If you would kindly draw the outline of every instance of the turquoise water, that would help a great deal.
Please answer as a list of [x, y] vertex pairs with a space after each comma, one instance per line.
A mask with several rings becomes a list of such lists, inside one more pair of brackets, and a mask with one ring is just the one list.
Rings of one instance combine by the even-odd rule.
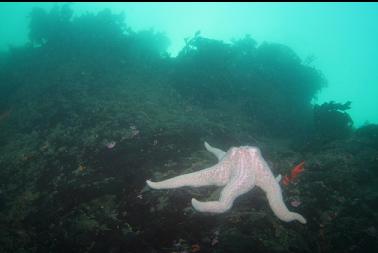
[[[184, 38], [191, 36], [198, 30], [206, 37], [228, 41], [233, 38], [240, 38], [249, 33], [259, 43], [266, 41], [280, 43], [290, 46], [303, 59], [313, 59], [311, 64], [321, 69], [328, 81], [328, 86], [319, 93], [315, 102], [321, 103], [332, 100], [343, 103], [347, 101], [352, 101], [352, 107], [350, 113], [356, 126], [360, 126], [366, 123], [378, 123], [378, 92], [377, 88], [378, 76], [376, 69], [378, 65], [378, 26], [377, 3], [231, 3], [207, 3], [203, 4], [193, 3], [75, 3], [71, 5], [76, 14], [108, 8], [115, 12], [125, 12], [127, 23], [135, 30], [152, 28], [166, 33], [171, 41], [169, 51], [173, 56], [184, 46]], [[2, 21], [0, 28], [0, 49], [6, 50], [9, 45], [21, 45], [27, 41], [28, 29], [28, 20], [27, 16], [33, 6], [50, 9], [54, 3], [26, 3], [20, 4], [2, 3], [0, 17]]]

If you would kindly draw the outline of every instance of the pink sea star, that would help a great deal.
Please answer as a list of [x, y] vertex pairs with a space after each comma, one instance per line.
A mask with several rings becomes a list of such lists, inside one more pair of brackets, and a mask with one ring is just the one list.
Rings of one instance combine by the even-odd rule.
[[225, 152], [211, 146], [205, 142], [206, 149], [217, 157], [219, 161], [215, 166], [199, 171], [182, 175], [159, 182], [146, 181], [149, 186], [154, 189], [168, 189], [181, 187], [185, 186], [196, 187], [211, 185], [224, 186], [219, 201], [214, 201], [202, 202], [192, 198], [192, 206], [198, 211], [202, 212], [223, 213], [231, 208], [235, 199], [239, 196], [249, 191], [256, 185], [262, 189], [266, 194], [270, 206], [275, 215], [280, 219], [287, 222], [295, 220], [305, 224], [306, 220], [303, 216], [297, 213], [289, 211], [284, 202], [283, 203], [282, 192], [279, 183], [281, 176], [275, 178], [268, 165], [262, 156], [260, 150], [256, 147], [248, 146], [234, 147]]

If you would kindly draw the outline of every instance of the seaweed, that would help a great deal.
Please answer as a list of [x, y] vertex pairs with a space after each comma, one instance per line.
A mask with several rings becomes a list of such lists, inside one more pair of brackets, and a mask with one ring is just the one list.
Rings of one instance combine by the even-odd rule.
[[351, 102], [349, 101], [343, 104], [332, 101], [321, 105], [315, 105], [314, 110], [314, 118], [315, 130], [318, 135], [327, 140], [344, 139], [350, 137], [352, 133], [353, 127], [353, 121], [349, 114], [345, 111], [351, 109]]

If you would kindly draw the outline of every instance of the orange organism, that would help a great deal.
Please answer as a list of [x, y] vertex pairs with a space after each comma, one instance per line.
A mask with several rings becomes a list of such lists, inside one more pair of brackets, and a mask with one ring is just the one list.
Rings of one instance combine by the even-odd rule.
[[304, 171], [304, 161], [301, 162], [301, 163], [294, 167], [291, 171], [290, 175], [285, 175], [284, 180], [283, 178], [283, 183], [286, 187], [289, 183], [292, 183], [298, 176], [298, 175]]

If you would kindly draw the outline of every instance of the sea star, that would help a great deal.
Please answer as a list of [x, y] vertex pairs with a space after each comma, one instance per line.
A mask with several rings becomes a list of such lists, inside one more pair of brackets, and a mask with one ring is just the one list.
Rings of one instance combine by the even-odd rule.
[[185, 186], [196, 187], [211, 185], [224, 186], [219, 201], [215, 201], [201, 202], [192, 197], [192, 204], [195, 209], [200, 212], [223, 213], [231, 208], [235, 199], [239, 196], [249, 191], [256, 185], [264, 191], [267, 197], [270, 206], [275, 215], [280, 219], [286, 222], [296, 220], [304, 224], [306, 223], [306, 219], [301, 215], [297, 213], [289, 211], [283, 201], [282, 192], [279, 183], [281, 176], [275, 178], [268, 165], [262, 156], [259, 148], [251, 146], [231, 147], [227, 153], [211, 146], [205, 141], [205, 148], [217, 157], [219, 162], [215, 165], [206, 169], [199, 171], [182, 175], [159, 182], [146, 181], [149, 186], [154, 189], [166, 189], [177, 188]]

